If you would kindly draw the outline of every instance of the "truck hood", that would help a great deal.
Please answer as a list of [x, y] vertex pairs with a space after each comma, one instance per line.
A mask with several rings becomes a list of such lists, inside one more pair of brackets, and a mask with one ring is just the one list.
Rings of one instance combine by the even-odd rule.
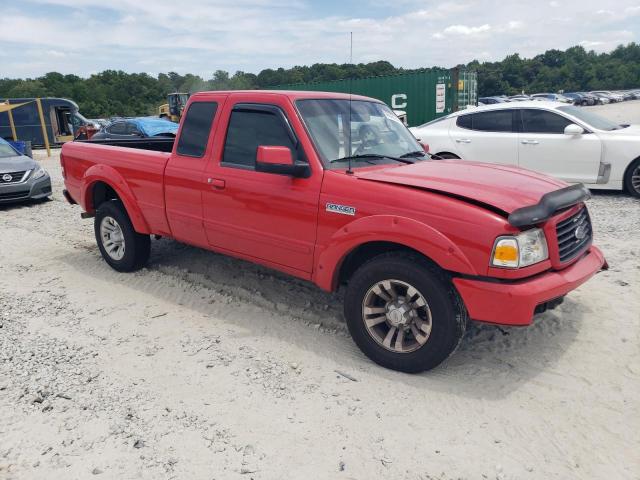
[[402, 185], [440, 193], [498, 209], [508, 214], [519, 208], [537, 204], [544, 194], [566, 187], [568, 184], [529, 170], [509, 166], [458, 160], [428, 160], [409, 165], [388, 167], [380, 169], [357, 172], [354, 175], [363, 180]]

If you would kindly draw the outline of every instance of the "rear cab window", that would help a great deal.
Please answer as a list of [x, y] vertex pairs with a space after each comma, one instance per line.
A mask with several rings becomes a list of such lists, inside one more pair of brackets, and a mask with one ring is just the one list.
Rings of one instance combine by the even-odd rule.
[[205, 153], [212, 127], [213, 122], [218, 106], [217, 102], [193, 102], [189, 107], [186, 114], [179, 139], [176, 151], [179, 155], [201, 158]]

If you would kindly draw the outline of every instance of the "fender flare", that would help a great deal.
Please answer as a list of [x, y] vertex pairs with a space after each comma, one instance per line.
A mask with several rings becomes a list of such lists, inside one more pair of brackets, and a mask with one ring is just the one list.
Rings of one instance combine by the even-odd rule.
[[394, 215], [375, 215], [358, 219], [342, 227], [335, 232], [324, 247], [319, 247], [317, 251], [313, 279], [316, 284], [325, 290], [332, 291], [337, 287], [338, 275], [344, 260], [348, 254], [361, 245], [372, 242], [391, 242], [411, 248], [421, 253], [445, 270], [453, 271], [470, 275], [479, 275], [464, 253], [447, 237], [432, 227], [413, 219]]
[[136, 232], [143, 234], [150, 234], [150, 230], [141, 210], [138, 205], [136, 198], [130, 187], [118, 171], [112, 167], [107, 165], [98, 164], [90, 167], [85, 173], [81, 181], [81, 205], [86, 212], [94, 213], [95, 209], [92, 198], [94, 185], [98, 182], [102, 182], [110, 186], [117, 194], [123, 203], [130, 219]]

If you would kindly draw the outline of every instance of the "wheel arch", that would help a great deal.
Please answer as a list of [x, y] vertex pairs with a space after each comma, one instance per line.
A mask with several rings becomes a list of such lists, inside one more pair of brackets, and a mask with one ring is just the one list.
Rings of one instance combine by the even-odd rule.
[[622, 178], [623, 188], [627, 193], [632, 194], [632, 192], [628, 191], [627, 191], [628, 187], [627, 182], [627, 176], [630, 172], [633, 166], [638, 162], [640, 162], [640, 156], [638, 156], [630, 161], [628, 165], [626, 167], [623, 174]]
[[443, 270], [473, 275], [478, 274], [465, 255], [454, 243], [441, 233], [427, 225], [408, 218], [384, 215], [367, 217], [359, 219], [344, 227], [334, 234], [329, 243], [317, 254], [313, 278], [314, 282], [323, 289], [330, 291], [336, 290], [340, 284], [347, 281], [350, 276], [363, 263], [380, 254], [393, 250], [413, 252], [423, 257], [426, 261]]
[[116, 199], [121, 201], [133, 225], [136, 232], [149, 235], [150, 231], [148, 225], [139, 207], [138, 207], [136, 198], [128, 185], [119, 173], [111, 167], [103, 165], [95, 165], [88, 169], [82, 181], [81, 192], [82, 205], [85, 211], [93, 214], [101, 202]]

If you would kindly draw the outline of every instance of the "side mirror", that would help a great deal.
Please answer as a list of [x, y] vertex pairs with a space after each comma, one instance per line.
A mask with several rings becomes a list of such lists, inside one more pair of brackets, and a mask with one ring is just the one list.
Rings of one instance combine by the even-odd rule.
[[566, 126], [564, 130], [564, 134], [573, 136], [577, 136], [582, 134], [584, 133], [584, 129], [578, 125], [574, 124], [570, 124]]
[[425, 152], [425, 153], [429, 153], [429, 145], [420, 141], [419, 142], [421, 146]]
[[257, 148], [256, 161], [256, 171], [266, 173], [270, 173], [305, 178], [310, 176], [310, 170], [308, 165], [295, 164], [291, 151], [288, 147], [280, 146], [260, 146]]

